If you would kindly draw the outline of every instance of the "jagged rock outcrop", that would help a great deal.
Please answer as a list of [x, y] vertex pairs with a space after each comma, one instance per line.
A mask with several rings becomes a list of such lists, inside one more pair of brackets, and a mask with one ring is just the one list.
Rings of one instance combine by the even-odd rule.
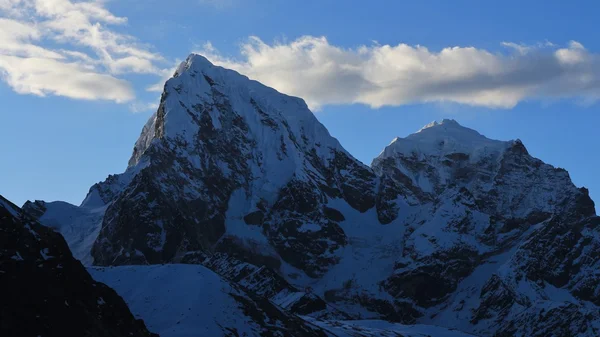
[[20, 337], [33, 336], [115, 336], [158, 336], [149, 332], [142, 321], [134, 318], [122, 298], [105, 284], [94, 281], [79, 261], [73, 258], [66, 243], [60, 235], [52, 230], [39, 224], [7, 200], [0, 195], [0, 335]]

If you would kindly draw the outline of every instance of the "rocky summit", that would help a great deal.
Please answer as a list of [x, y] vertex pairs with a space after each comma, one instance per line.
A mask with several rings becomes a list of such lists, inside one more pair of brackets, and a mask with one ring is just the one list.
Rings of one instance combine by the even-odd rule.
[[200, 55], [190, 55], [166, 83], [158, 109], [143, 128], [125, 172], [94, 185], [80, 207], [63, 203], [29, 202], [23, 208], [42, 223], [61, 231], [78, 259], [89, 265], [106, 266], [169, 264], [201, 264], [249, 294], [263, 298], [288, 313], [301, 315], [312, 327], [341, 329], [367, 319], [443, 327], [478, 336], [600, 336], [600, 221], [586, 189], [574, 186], [568, 173], [531, 156], [522, 141], [494, 141], [450, 119], [432, 123], [408, 137], [394, 139], [368, 167], [351, 156], [315, 117], [301, 99], [284, 95], [231, 70], [215, 66]]

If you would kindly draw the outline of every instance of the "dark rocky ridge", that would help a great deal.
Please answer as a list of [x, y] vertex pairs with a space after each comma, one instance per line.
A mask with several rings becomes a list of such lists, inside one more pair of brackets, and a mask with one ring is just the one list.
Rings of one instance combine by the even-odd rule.
[[149, 332], [142, 321], [134, 318], [122, 298], [106, 285], [94, 281], [79, 261], [73, 258], [67, 245], [61, 235], [29, 218], [18, 208], [0, 195], [0, 336], [15, 337], [38, 336], [59, 336], [63, 337], [76, 336], [102, 337], [139, 336], [158, 336]]

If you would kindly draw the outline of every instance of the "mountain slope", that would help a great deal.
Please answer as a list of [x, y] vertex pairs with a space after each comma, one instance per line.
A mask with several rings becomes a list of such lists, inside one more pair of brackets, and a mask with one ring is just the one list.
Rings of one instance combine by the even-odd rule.
[[0, 299], [0, 335], [5, 336], [125, 336], [155, 336], [146, 330], [143, 322], [134, 318], [124, 302], [112, 289], [101, 283], [94, 281], [79, 262], [73, 258], [65, 242], [60, 235], [28, 218], [19, 208], [0, 196]]

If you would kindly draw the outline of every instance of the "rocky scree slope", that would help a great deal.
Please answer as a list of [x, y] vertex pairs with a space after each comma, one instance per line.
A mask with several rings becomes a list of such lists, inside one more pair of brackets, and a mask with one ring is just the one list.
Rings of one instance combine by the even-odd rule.
[[201, 263], [249, 290], [289, 305], [289, 294], [305, 293], [302, 314], [358, 318], [380, 318], [407, 323], [430, 323], [484, 335], [542, 335], [546, 328], [564, 331], [563, 335], [575, 334], [593, 336], [597, 331], [597, 277], [599, 249], [594, 205], [585, 189], [576, 189], [565, 170], [555, 168], [531, 156], [521, 141], [493, 141], [451, 120], [436, 122], [405, 138], [397, 138], [367, 167], [349, 155], [316, 119], [300, 99], [283, 95], [235, 72], [212, 65], [202, 56], [190, 55], [166, 84], [159, 108], [144, 127], [125, 172], [93, 186], [75, 216], [66, 222], [50, 215], [55, 204], [38, 202], [25, 205], [45, 223], [82, 223], [86, 234], [71, 239], [77, 247], [94, 240], [93, 247], [78, 249], [97, 265], [176, 263]]

